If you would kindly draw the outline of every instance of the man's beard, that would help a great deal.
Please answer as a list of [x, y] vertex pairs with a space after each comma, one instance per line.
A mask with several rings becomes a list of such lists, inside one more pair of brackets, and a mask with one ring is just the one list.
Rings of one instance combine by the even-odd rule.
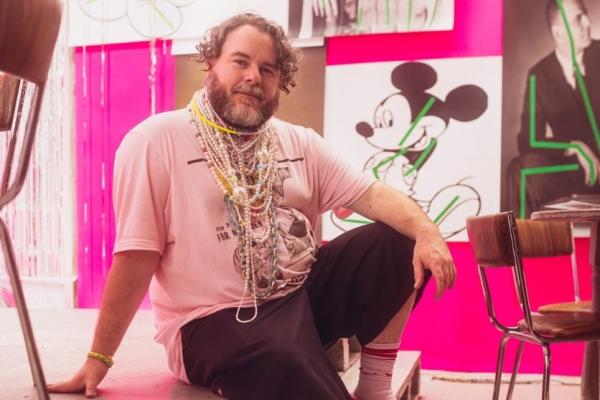
[[[256, 130], [270, 118], [276, 110], [278, 106], [279, 96], [279, 92], [272, 98], [267, 100], [263, 105], [254, 106], [246, 104], [240, 104], [233, 101], [224, 88], [216, 75], [211, 71], [205, 81], [205, 85], [210, 103], [214, 110], [223, 121], [230, 126], [237, 129], [248, 130]], [[265, 96], [260, 87], [247, 85], [241, 83], [232, 88], [232, 93], [241, 93], [253, 96], [261, 102], [265, 101]]]

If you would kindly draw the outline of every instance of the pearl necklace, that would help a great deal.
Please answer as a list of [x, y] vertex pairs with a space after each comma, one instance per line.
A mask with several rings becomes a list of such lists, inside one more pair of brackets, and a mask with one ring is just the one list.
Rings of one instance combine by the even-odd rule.
[[[236, 314], [236, 320], [241, 323], [251, 322], [258, 316], [257, 300], [269, 297], [276, 288], [276, 279], [279, 272], [277, 254], [277, 242], [278, 238], [275, 208], [273, 201], [273, 184], [276, 177], [277, 157], [277, 137], [272, 125], [269, 121], [250, 137], [250, 133], [241, 133], [225, 127], [221, 119], [212, 108], [207, 98], [205, 89], [191, 99], [188, 109], [202, 151], [207, 157], [207, 164], [216, 182], [223, 194], [234, 228], [238, 233], [238, 248], [240, 256], [242, 274], [244, 281], [244, 290]], [[272, 264], [267, 286], [261, 289], [257, 288], [256, 273], [256, 261]], [[249, 290], [251, 294], [254, 306], [254, 315], [245, 321], [240, 318], [240, 310]], [[269, 255], [267, 260], [256, 260], [255, 249], [259, 246], [267, 248]]]

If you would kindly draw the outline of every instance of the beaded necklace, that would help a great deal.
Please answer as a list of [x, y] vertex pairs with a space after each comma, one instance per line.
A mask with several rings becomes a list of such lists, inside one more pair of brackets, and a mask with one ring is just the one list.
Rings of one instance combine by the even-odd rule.
[[[193, 97], [188, 107], [202, 152], [207, 156], [207, 164], [217, 184], [223, 193], [233, 226], [238, 233], [238, 244], [244, 288], [236, 314], [236, 320], [241, 323], [252, 322], [258, 314], [257, 300], [269, 297], [276, 288], [276, 279], [278, 274], [277, 243], [278, 238], [275, 208], [273, 201], [273, 183], [276, 177], [277, 155], [277, 137], [272, 124], [268, 121], [256, 132], [239, 132], [223, 126], [223, 122], [210, 105], [205, 89]], [[256, 271], [256, 261], [271, 264], [269, 280], [262, 289], [257, 288]], [[240, 310], [249, 290], [252, 297], [254, 308], [254, 314], [250, 319], [244, 320], [240, 318]], [[268, 259], [258, 260], [254, 253], [259, 246], [266, 247], [269, 254]]]

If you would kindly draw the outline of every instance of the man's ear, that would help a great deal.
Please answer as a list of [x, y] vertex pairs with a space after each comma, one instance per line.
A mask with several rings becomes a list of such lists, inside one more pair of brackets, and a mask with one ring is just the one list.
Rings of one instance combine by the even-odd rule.
[[566, 36], [568, 36], [568, 34], [565, 28], [562, 24], [553, 24], [550, 30], [553, 37], [555, 41], [561, 41], [565, 40]]

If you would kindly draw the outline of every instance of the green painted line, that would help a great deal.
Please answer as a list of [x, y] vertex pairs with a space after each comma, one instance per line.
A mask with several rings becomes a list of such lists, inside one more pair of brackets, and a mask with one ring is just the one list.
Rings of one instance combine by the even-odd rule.
[[411, 30], [412, 14], [413, 3], [412, 0], [408, 0], [408, 15], [407, 30], [409, 31]]
[[342, 221], [352, 223], [365, 225], [368, 224], [372, 223], [372, 221], [361, 220], [357, 219], [345, 219]]
[[584, 106], [591, 126], [594, 137], [598, 150], [600, 150], [600, 131], [592, 106], [588, 91], [582, 74], [578, 67], [576, 69], [576, 77], [582, 97], [584, 102]]
[[592, 159], [584, 152], [582, 147], [579, 144], [560, 142], [538, 141], [536, 137], [536, 75], [531, 75], [529, 79], [529, 119], [530, 117], [529, 126], [530, 147], [534, 148], [551, 149], [559, 149], [563, 150], [574, 149], [585, 159], [589, 167], [591, 173], [589, 182], [591, 185], [595, 184], [597, 177], [597, 171]]
[[174, 26], [156, 5], [155, 2], [155, 0], [151, 0], [150, 3], [152, 7], [161, 19], [172, 29], [174, 29]]
[[362, 23], [363, 15], [363, 11], [362, 7], [358, 7], [357, 13], [356, 28], [356, 32], [360, 32], [360, 30]]
[[443, 217], [445, 217], [452, 206], [459, 200], [459, 196], [455, 196], [451, 201], [442, 211], [433, 221], [436, 225]]
[[[584, 157], [590, 166], [591, 172], [591, 177], [592, 183], [596, 181], [597, 174], [592, 161], [583, 151], [580, 145], [571, 143], [538, 141], [535, 134], [536, 132], [536, 75], [531, 75], [529, 79], [529, 113], [530, 121], [529, 125], [530, 147], [534, 148], [557, 149], [574, 149]], [[527, 177], [531, 175], [566, 172], [578, 170], [581, 167], [577, 164], [560, 165], [528, 168], [523, 168], [520, 173], [519, 203], [519, 218], [526, 218], [526, 185]]]
[[404, 176], [408, 176], [410, 174], [415, 170], [418, 170], [429, 155], [431, 153], [437, 142], [437, 138], [432, 138], [431, 142], [428, 145], [420, 155], [412, 166], [404, 175]]
[[402, 146], [416, 127], [420, 121], [429, 111], [432, 107], [436, 100], [436, 98], [434, 97], [430, 97], [421, 111], [420, 111], [415, 120], [411, 125], [409, 129], [398, 144], [398, 146]]
[[582, 156], [587, 162], [591, 173], [589, 185], [593, 185], [596, 183], [596, 179], [597, 175], [596, 168], [593, 163], [592, 159], [583, 151], [582, 147], [578, 144], [574, 144], [573, 146]]
[[372, 170], [376, 179], [380, 180], [379, 174], [379, 170], [385, 165], [391, 162], [400, 156], [405, 154], [408, 150], [402, 147], [402, 146], [412, 132], [416, 127], [420, 121], [429, 111], [435, 102], [437, 100], [433, 97], [430, 97], [423, 108], [419, 113], [411, 125], [408, 130], [400, 141], [398, 145], [401, 149], [393, 155], [383, 160], [378, 164]]
[[386, 12], [386, 25], [389, 30], [391, 27], [390, 7], [390, 0], [386, 0], [386, 4], [385, 8]]
[[529, 126], [530, 142], [530, 146], [533, 146], [536, 141], [536, 95], [536, 76], [532, 74], [529, 78], [529, 87], [530, 85], [529, 94]]
[[429, 26], [431, 27], [435, 21], [439, 7], [440, 1], [442, 0], [436, 0], [434, 6], [433, 10], [432, 15]]
[[598, 149], [600, 152], [600, 130], [597, 121], [595, 117], [587, 88], [579, 65], [577, 61], [574, 41], [571, 28], [565, 13], [562, 0], [556, 0], [562, 19], [567, 31], [569, 39], [571, 54], [577, 82], [584, 102], [584, 106], [593, 132], [595, 141]]
[[409, 150], [406, 148], [401, 148], [400, 150], [395, 153], [391, 156], [383, 160], [371, 170], [374, 174], [374, 175], [377, 180], [380, 180], [379, 171], [383, 166], [392, 162], [398, 157], [405, 154]]
[[563, 165], [559, 165], [540, 167], [525, 168], [521, 169], [520, 176], [520, 201], [519, 218], [526, 218], [526, 206], [525, 202], [526, 198], [526, 178], [531, 175], [545, 174], [554, 173], [574, 171], [578, 170], [580, 168], [579, 164], [567, 164]]

